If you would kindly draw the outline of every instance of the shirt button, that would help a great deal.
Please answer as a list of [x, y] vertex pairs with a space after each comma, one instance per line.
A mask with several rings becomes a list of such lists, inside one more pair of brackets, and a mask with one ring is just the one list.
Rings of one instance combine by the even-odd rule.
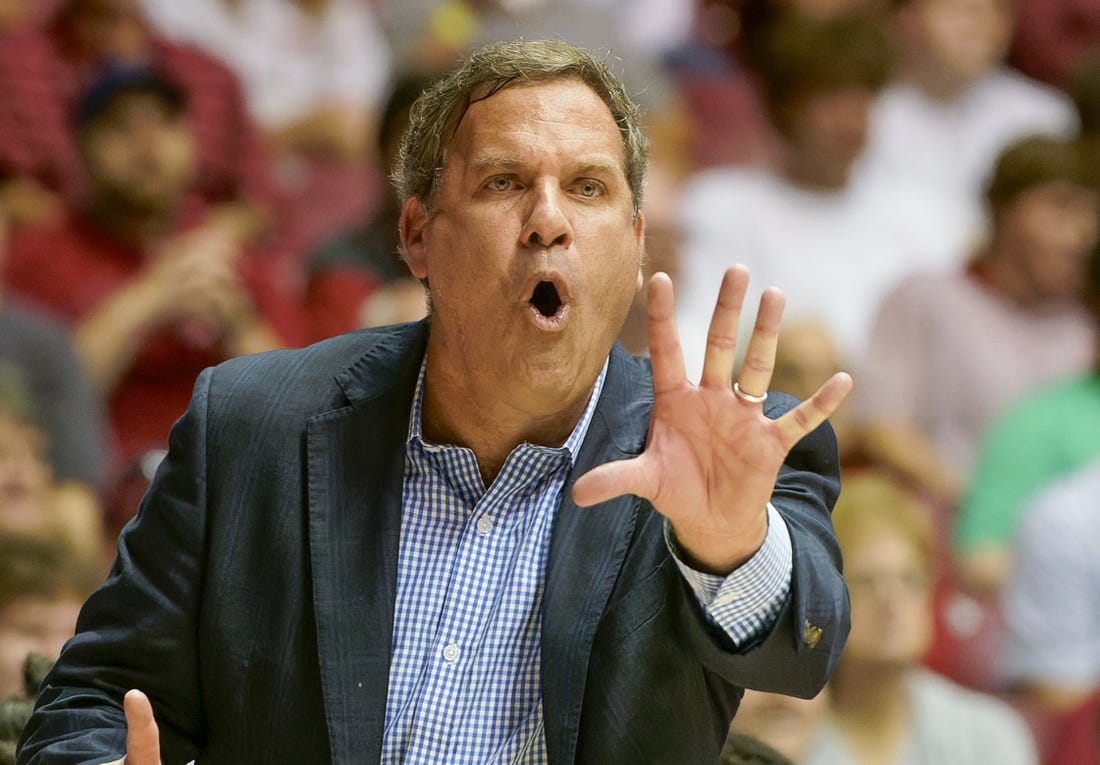
[[444, 660], [448, 663], [453, 663], [460, 657], [460, 649], [458, 645], [454, 643], [445, 646], [442, 653]]
[[484, 535], [488, 534], [493, 529], [493, 521], [491, 517], [487, 516], [482, 516], [477, 522], [476, 527], [479, 534]]

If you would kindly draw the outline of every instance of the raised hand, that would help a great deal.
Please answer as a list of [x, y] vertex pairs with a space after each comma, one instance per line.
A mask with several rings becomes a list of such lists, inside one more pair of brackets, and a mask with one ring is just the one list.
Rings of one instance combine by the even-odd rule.
[[596, 504], [622, 494], [633, 494], [649, 500], [670, 521], [676, 540], [692, 566], [711, 573], [726, 574], [751, 557], [761, 545], [767, 532], [766, 507], [783, 461], [792, 446], [830, 416], [851, 389], [851, 377], [837, 372], [806, 401], [774, 421], [763, 414], [763, 399], [771, 380], [784, 299], [780, 291], [770, 287], [762, 296], [757, 319], [735, 387], [731, 384], [740, 316], [750, 275], [743, 265], [726, 270], [708, 332], [704, 367], [698, 387], [687, 381], [674, 319], [672, 281], [660, 272], [651, 278], [647, 296], [649, 346], [653, 371], [654, 401], [646, 449], [636, 458], [601, 465], [575, 481], [572, 497], [580, 505]]

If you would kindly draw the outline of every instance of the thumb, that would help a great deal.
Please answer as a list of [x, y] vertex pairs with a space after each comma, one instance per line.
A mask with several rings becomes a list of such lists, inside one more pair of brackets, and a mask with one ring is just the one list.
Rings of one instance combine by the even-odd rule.
[[123, 705], [127, 723], [127, 752], [125, 761], [126, 765], [160, 765], [159, 742], [159, 733], [150, 701], [144, 693], [137, 689], [126, 692]]
[[631, 459], [606, 463], [595, 468], [578, 478], [572, 488], [572, 498], [577, 505], [583, 507], [594, 505], [625, 494], [633, 494], [652, 501], [657, 488], [652, 485], [652, 471], [646, 469], [646, 458], [642, 455]]

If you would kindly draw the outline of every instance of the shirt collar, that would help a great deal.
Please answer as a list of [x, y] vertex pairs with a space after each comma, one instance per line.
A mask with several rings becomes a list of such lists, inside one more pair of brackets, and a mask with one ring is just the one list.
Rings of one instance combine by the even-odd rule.
[[[589, 396], [585, 409], [569, 437], [561, 447], [568, 452], [571, 465], [575, 465], [576, 456], [584, 440], [602, 391], [608, 366], [608, 358], [604, 363]], [[422, 436], [422, 413], [423, 393], [426, 365], [426, 354], [420, 366], [412, 404], [407, 444], [418, 442], [423, 445], [427, 445]]]

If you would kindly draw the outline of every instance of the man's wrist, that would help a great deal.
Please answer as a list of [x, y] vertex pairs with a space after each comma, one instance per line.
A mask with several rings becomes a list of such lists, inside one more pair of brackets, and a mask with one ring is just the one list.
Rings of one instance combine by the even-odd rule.
[[735, 535], [724, 536], [716, 534], [711, 530], [695, 529], [669, 524], [668, 530], [670, 543], [679, 558], [694, 570], [721, 577], [728, 575], [750, 560], [764, 544], [769, 528], [767, 511], [760, 513], [752, 527]]

